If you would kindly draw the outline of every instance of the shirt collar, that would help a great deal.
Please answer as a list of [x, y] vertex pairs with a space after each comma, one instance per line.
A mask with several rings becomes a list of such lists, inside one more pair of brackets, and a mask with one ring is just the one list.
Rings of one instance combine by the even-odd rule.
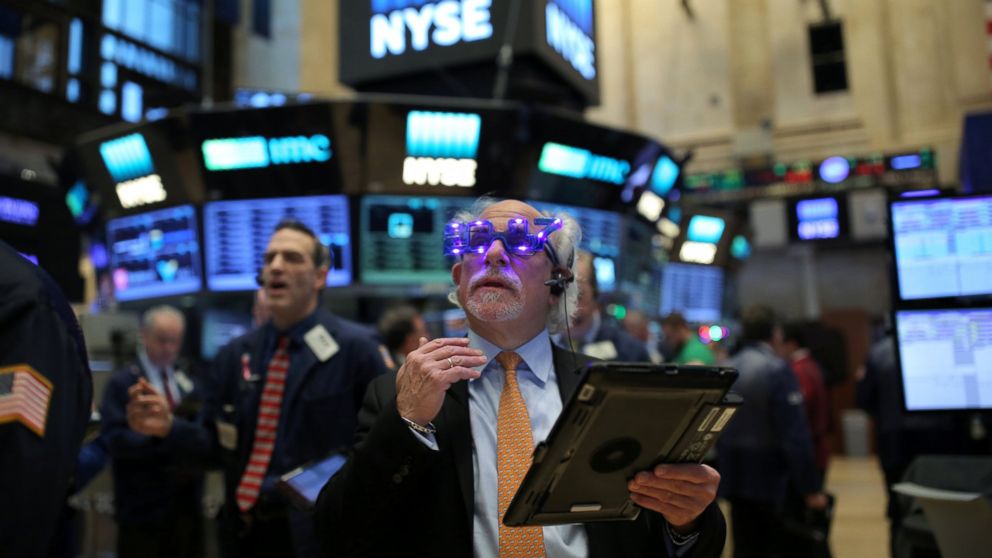
[[[137, 351], [137, 355], [140, 363], [144, 370], [149, 374], [153, 373], [158, 374], [161, 369], [151, 362], [144, 347], [139, 347]], [[166, 368], [167, 374], [171, 376], [172, 370], [171, 366]]]
[[[530, 370], [542, 384], [547, 382], [553, 369], [553, 359], [550, 339], [548, 330], [544, 329], [529, 341], [513, 351], [519, 355]], [[495, 357], [502, 351], [499, 347], [480, 336], [473, 331], [469, 330], [468, 337], [470, 341], [469, 346], [483, 351], [487, 359], [485, 364], [476, 368], [476, 370], [482, 371], [489, 367]]]

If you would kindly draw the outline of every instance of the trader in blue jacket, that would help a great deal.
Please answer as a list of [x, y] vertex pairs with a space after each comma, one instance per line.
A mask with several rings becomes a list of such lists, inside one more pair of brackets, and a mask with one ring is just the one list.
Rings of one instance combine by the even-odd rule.
[[[190, 422], [199, 410], [202, 396], [192, 378], [177, 367], [185, 328], [185, 318], [179, 310], [165, 305], [154, 307], [144, 313], [141, 329], [141, 343], [136, 352], [136, 360], [114, 374], [106, 386], [101, 406], [102, 435], [108, 445], [111, 458], [115, 500], [115, 515], [118, 526], [117, 554], [120, 558], [186, 556], [195, 558], [204, 554], [203, 517], [201, 512], [202, 474], [198, 459], [207, 449], [206, 434]], [[178, 416], [185, 419], [150, 435], [139, 433], [127, 426], [127, 407], [131, 392], [160, 395], [162, 405]]]
[[735, 558], [793, 556], [788, 549], [793, 542], [786, 534], [782, 512], [789, 483], [804, 497], [807, 508], [820, 511], [828, 505], [828, 498], [822, 491], [822, 480], [816, 469], [811, 438], [799, 385], [788, 364], [775, 353], [773, 345], [781, 341], [781, 331], [773, 311], [765, 306], [757, 305], [746, 309], [742, 317], [742, 348], [728, 363], [740, 372], [732, 390], [742, 396], [745, 402], [718, 441], [718, 461], [722, 481], [719, 494], [730, 501], [734, 554]]
[[[296, 220], [284, 220], [278, 224], [265, 252], [263, 266], [259, 276], [270, 318], [264, 325], [234, 340], [218, 353], [206, 391], [202, 422], [212, 439], [225, 474], [226, 496], [222, 516], [222, 549], [227, 556], [250, 557], [302, 557], [319, 555], [311, 516], [292, 506], [276, 487], [279, 476], [351, 445], [357, 422], [356, 416], [369, 381], [387, 371], [381, 350], [365, 328], [335, 316], [318, 306], [328, 270], [329, 254], [310, 229]], [[142, 430], [171, 419], [158, 405], [147, 405], [143, 397], [134, 398], [132, 424]]]

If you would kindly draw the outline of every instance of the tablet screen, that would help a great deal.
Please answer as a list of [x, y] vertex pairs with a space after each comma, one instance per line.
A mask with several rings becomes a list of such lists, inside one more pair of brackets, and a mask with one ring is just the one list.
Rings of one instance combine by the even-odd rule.
[[323, 460], [309, 466], [301, 468], [295, 475], [283, 477], [284, 482], [291, 487], [301, 496], [308, 501], [311, 505], [315, 503], [321, 490], [327, 482], [346, 463], [346, 457], [342, 454], [335, 454]]

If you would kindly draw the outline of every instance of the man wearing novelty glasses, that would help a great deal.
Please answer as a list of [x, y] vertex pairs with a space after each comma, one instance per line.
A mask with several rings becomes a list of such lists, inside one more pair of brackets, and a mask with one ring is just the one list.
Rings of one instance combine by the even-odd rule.
[[458, 258], [451, 269], [455, 288], [449, 297], [466, 311], [470, 331], [466, 338], [421, 339], [397, 373], [379, 377], [371, 383], [358, 419], [357, 446], [347, 465], [326, 485], [318, 501], [316, 520], [325, 553], [335, 556], [525, 556], [576, 557], [623, 556], [718, 557], [724, 545], [725, 522], [714, 502], [720, 475], [705, 465], [665, 465], [637, 474], [629, 485], [632, 500], [646, 510], [636, 521], [541, 527], [505, 527], [500, 520], [529, 466], [534, 445], [546, 437], [578, 380], [574, 366], [589, 359], [552, 345], [549, 334], [562, 329], [577, 305], [573, 254], [582, 234], [575, 220], [565, 214], [550, 217], [519, 201], [483, 200], [468, 214], [462, 214], [445, 229], [445, 253]]

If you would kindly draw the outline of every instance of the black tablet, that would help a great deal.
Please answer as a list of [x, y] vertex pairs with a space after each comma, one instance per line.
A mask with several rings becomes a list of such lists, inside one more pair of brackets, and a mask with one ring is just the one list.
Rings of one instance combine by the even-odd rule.
[[309, 510], [313, 508], [321, 490], [330, 478], [339, 471], [348, 458], [342, 453], [333, 453], [326, 458], [297, 468], [281, 476], [276, 486], [297, 507], [304, 510]]
[[627, 481], [636, 473], [663, 463], [699, 462], [716, 441], [742, 401], [739, 397], [727, 392], [738, 376], [734, 368], [664, 364], [601, 362], [588, 365], [576, 391], [564, 408], [547, 439], [535, 448], [533, 463], [503, 518], [505, 525], [550, 525], [596, 521], [636, 519], [641, 509], [628, 499]]

